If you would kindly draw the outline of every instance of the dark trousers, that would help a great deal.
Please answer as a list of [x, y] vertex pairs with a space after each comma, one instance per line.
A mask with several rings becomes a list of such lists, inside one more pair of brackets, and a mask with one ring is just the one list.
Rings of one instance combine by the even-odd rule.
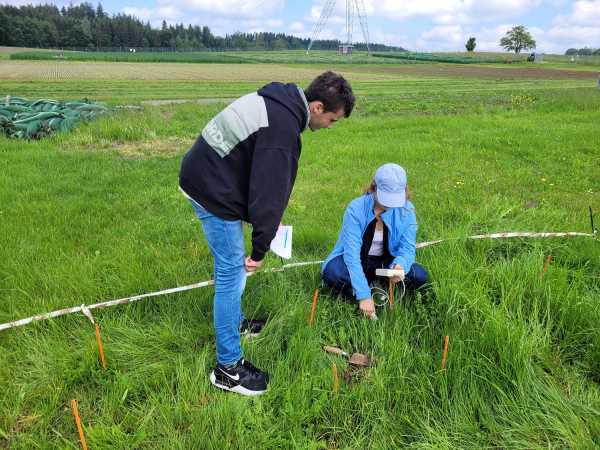
[[[356, 300], [352, 286], [349, 272], [342, 255], [340, 255], [331, 260], [325, 267], [322, 274], [323, 281], [331, 288], [334, 294], [339, 295], [348, 300]], [[421, 265], [415, 262], [405, 276], [404, 280], [407, 290], [417, 290], [428, 282], [428, 273]], [[388, 268], [392, 260], [385, 260], [383, 257], [369, 256], [361, 261], [363, 271], [369, 284], [374, 281], [376, 277], [375, 272], [376, 268]]]

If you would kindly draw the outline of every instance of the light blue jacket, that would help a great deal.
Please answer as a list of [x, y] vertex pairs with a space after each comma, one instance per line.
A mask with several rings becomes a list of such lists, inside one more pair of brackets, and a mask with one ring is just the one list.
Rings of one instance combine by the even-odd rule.
[[[342, 255], [349, 272], [353, 288], [359, 301], [371, 297], [371, 291], [361, 265], [361, 250], [364, 234], [368, 226], [375, 218], [373, 210], [374, 206], [374, 194], [366, 194], [351, 201], [344, 214], [342, 226], [338, 240], [334, 248], [322, 265], [322, 269], [335, 257]], [[380, 217], [388, 230], [388, 249], [393, 258], [390, 268], [398, 263], [407, 274], [415, 260], [417, 224], [415, 210], [411, 202], [407, 201], [404, 207], [387, 209]]]

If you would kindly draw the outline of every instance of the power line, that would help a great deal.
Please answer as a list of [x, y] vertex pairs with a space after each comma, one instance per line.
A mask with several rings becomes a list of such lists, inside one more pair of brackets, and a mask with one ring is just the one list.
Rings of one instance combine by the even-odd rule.
[[[346, 0], [346, 42], [340, 45], [340, 49], [344, 49], [347, 51], [353, 47], [353, 37], [354, 17], [358, 16], [361, 29], [367, 48], [368, 53], [370, 54], [370, 49], [368, 25], [364, 0]], [[323, 7], [319, 20], [315, 24], [307, 49], [307, 53], [309, 52], [332, 14], [336, 4], [336, 0], [327, 0]]]

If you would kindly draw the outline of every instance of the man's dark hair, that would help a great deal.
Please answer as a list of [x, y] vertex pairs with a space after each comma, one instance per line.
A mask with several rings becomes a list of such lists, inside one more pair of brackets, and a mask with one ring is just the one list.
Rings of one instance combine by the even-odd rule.
[[324, 112], [336, 112], [342, 107], [344, 110], [345, 117], [349, 117], [354, 107], [355, 99], [351, 86], [342, 76], [331, 71], [327, 71], [315, 78], [304, 92], [308, 102], [317, 101], [321, 101], [324, 105]]

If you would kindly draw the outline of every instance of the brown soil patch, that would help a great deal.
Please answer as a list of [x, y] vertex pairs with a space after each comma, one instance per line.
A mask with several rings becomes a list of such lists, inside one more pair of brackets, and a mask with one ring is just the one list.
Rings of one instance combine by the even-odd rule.
[[190, 148], [194, 140], [190, 138], [168, 137], [170, 138], [158, 138], [151, 140], [143, 141], [108, 143], [104, 145], [89, 147], [90, 151], [102, 150], [107, 151], [115, 151], [121, 156], [125, 158], [136, 159], [142, 159], [165, 156], [174, 156], [182, 154]]
[[21, 52], [32, 51], [40, 52], [41, 51], [51, 51], [49, 50], [40, 49], [21, 47], [16, 47], [0, 46], [0, 53], [5, 54], [9, 54]]
[[598, 79], [598, 73], [589, 71], [562, 70], [560, 69], [547, 69], [539, 67], [528, 68], [496, 67], [490, 67], [469, 65], [429, 64], [413, 64], [415, 65], [393, 66], [363, 67], [359, 67], [351, 68], [352, 72], [365, 72], [394, 75], [425, 76], [432, 76], [466, 78], [477, 78], [503, 80], [532, 79], [551, 80]]
[[184, 104], [188, 103], [203, 104], [228, 103], [234, 102], [235, 98], [203, 98], [201, 99], [177, 99], [169, 100], [171, 99], [157, 100], [152, 100], [142, 101], [141, 104], [144, 105], [158, 106], [169, 105]]
[[[208, 64], [186, 63], [128, 63], [124, 62], [36, 61], [4, 60], [0, 66], [0, 80], [28, 81], [99, 80], [115, 81], [124, 80], [177, 80], [233, 82], [261, 82], [295, 80], [311, 80], [318, 75], [323, 72], [323, 67], [289, 67], [285, 65], [273, 64]], [[352, 80], [359, 80], [386, 79], [386, 75], [378, 76], [376, 69], [367, 74], [354, 72], [350, 67], [340, 68], [339, 72], [352, 74]]]

